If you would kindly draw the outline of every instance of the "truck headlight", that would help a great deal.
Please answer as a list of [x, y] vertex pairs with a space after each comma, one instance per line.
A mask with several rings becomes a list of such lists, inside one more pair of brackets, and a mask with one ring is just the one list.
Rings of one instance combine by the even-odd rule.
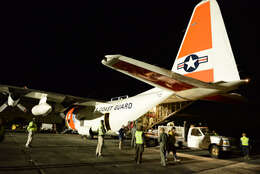
[[223, 145], [228, 146], [230, 145], [229, 141], [223, 141]]

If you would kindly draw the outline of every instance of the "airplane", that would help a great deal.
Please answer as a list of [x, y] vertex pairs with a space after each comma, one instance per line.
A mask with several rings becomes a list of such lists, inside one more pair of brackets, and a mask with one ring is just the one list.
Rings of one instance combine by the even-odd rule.
[[[238, 71], [232, 50], [219, 7], [216, 0], [203, 0], [194, 7], [194, 9], [175, 61], [171, 70], [169, 70], [143, 62], [121, 55], [106, 55], [101, 63], [108, 67], [144, 82], [155, 87], [135, 96], [119, 100], [106, 102], [90, 99], [36, 90], [5, 85], [0, 85], [0, 92], [8, 94], [8, 100], [13, 101], [13, 107], [18, 105], [20, 101], [18, 97], [15, 101], [11, 96], [15, 94], [23, 98], [29, 98], [33, 100], [39, 100], [39, 104], [35, 105], [32, 109], [32, 115], [46, 115], [54, 112], [64, 117], [69, 128], [73, 130], [77, 130], [80, 135], [90, 135], [92, 131], [97, 131], [101, 120], [104, 120], [105, 126], [108, 131], [107, 134], [116, 135], [122, 125], [126, 125], [130, 121], [134, 121], [162, 102], [174, 102], [204, 100], [222, 100], [235, 97], [238, 95], [229, 92], [238, 88], [239, 86], [249, 82], [249, 79], [240, 79]], [[0, 111], [4, 110], [10, 102], [6, 102], [0, 107]]]

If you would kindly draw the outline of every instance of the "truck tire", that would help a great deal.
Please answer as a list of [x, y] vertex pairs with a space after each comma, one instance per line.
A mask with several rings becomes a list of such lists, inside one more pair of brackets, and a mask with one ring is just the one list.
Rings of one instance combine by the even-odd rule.
[[220, 158], [220, 148], [216, 145], [211, 145], [209, 151], [212, 158]]

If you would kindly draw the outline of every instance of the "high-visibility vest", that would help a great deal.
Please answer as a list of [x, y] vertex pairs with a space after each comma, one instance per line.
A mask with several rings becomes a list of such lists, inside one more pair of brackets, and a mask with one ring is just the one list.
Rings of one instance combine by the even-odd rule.
[[104, 129], [102, 124], [99, 126], [98, 135], [103, 136], [105, 132], [103, 132], [103, 128]]
[[12, 130], [16, 130], [16, 125], [14, 123], [12, 126]]
[[136, 144], [143, 144], [143, 137], [142, 136], [143, 132], [141, 131], [137, 131], [135, 132]]
[[243, 146], [248, 146], [249, 138], [245, 137], [241, 137], [241, 140], [240, 138], [242, 145]]
[[37, 129], [37, 125], [32, 121], [31, 121], [28, 126], [27, 129], [29, 131], [36, 131]]

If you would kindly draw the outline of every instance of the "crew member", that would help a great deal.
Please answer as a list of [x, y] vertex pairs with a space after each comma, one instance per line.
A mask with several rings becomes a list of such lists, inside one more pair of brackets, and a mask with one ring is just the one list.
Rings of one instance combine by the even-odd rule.
[[249, 158], [249, 139], [250, 138], [246, 137], [246, 133], [242, 133], [242, 137], [240, 138], [242, 150], [242, 152], [244, 156], [244, 158], [248, 160]]
[[165, 130], [164, 128], [160, 128], [160, 135], [158, 139], [158, 141], [160, 144], [160, 148], [161, 164], [162, 166], [166, 166], [166, 155], [167, 139], [167, 133], [166, 135]]
[[99, 125], [98, 132], [98, 141], [96, 151], [96, 156], [98, 157], [102, 157], [102, 152], [104, 141], [104, 136], [106, 132], [104, 125], [104, 120], [101, 120], [100, 127]]
[[35, 118], [34, 117], [27, 127], [28, 134], [28, 138], [25, 146], [27, 147], [25, 148], [32, 147], [31, 145], [34, 134], [37, 130], [37, 126], [35, 122]]
[[219, 136], [217, 132], [214, 130], [212, 132], [213, 136]]
[[131, 130], [131, 136], [132, 134], [131, 143], [131, 147], [134, 148], [135, 146], [135, 136], [136, 128], [136, 124], [134, 120], [133, 125], [133, 126]]
[[123, 149], [122, 148], [122, 144], [124, 136], [125, 130], [124, 131], [124, 127], [122, 124], [122, 126], [118, 132], [119, 132], [119, 150]]
[[136, 132], [135, 133], [135, 142], [136, 144], [135, 153], [136, 151], [135, 156], [135, 160], [137, 164], [140, 164], [142, 161], [142, 154], [144, 151], [144, 145], [145, 141], [144, 134], [142, 130], [142, 126], [140, 124], [137, 128]]
[[12, 124], [12, 131], [15, 131], [17, 127], [16, 128], [16, 124]]
[[0, 119], [0, 142], [3, 141], [5, 132], [4, 129], [4, 127], [3, 122], [1, 117]]
[[176, 138], [175, 127], [173, 127], [169, 130], [168, 135], [168, 148], [167, 146], [168, 150], [168, 154], [172, 153], [173, 155], [174, 161], [176, 162], [181, 160], [177, 159], [176, 150], [175, 144], [176, 142]]

